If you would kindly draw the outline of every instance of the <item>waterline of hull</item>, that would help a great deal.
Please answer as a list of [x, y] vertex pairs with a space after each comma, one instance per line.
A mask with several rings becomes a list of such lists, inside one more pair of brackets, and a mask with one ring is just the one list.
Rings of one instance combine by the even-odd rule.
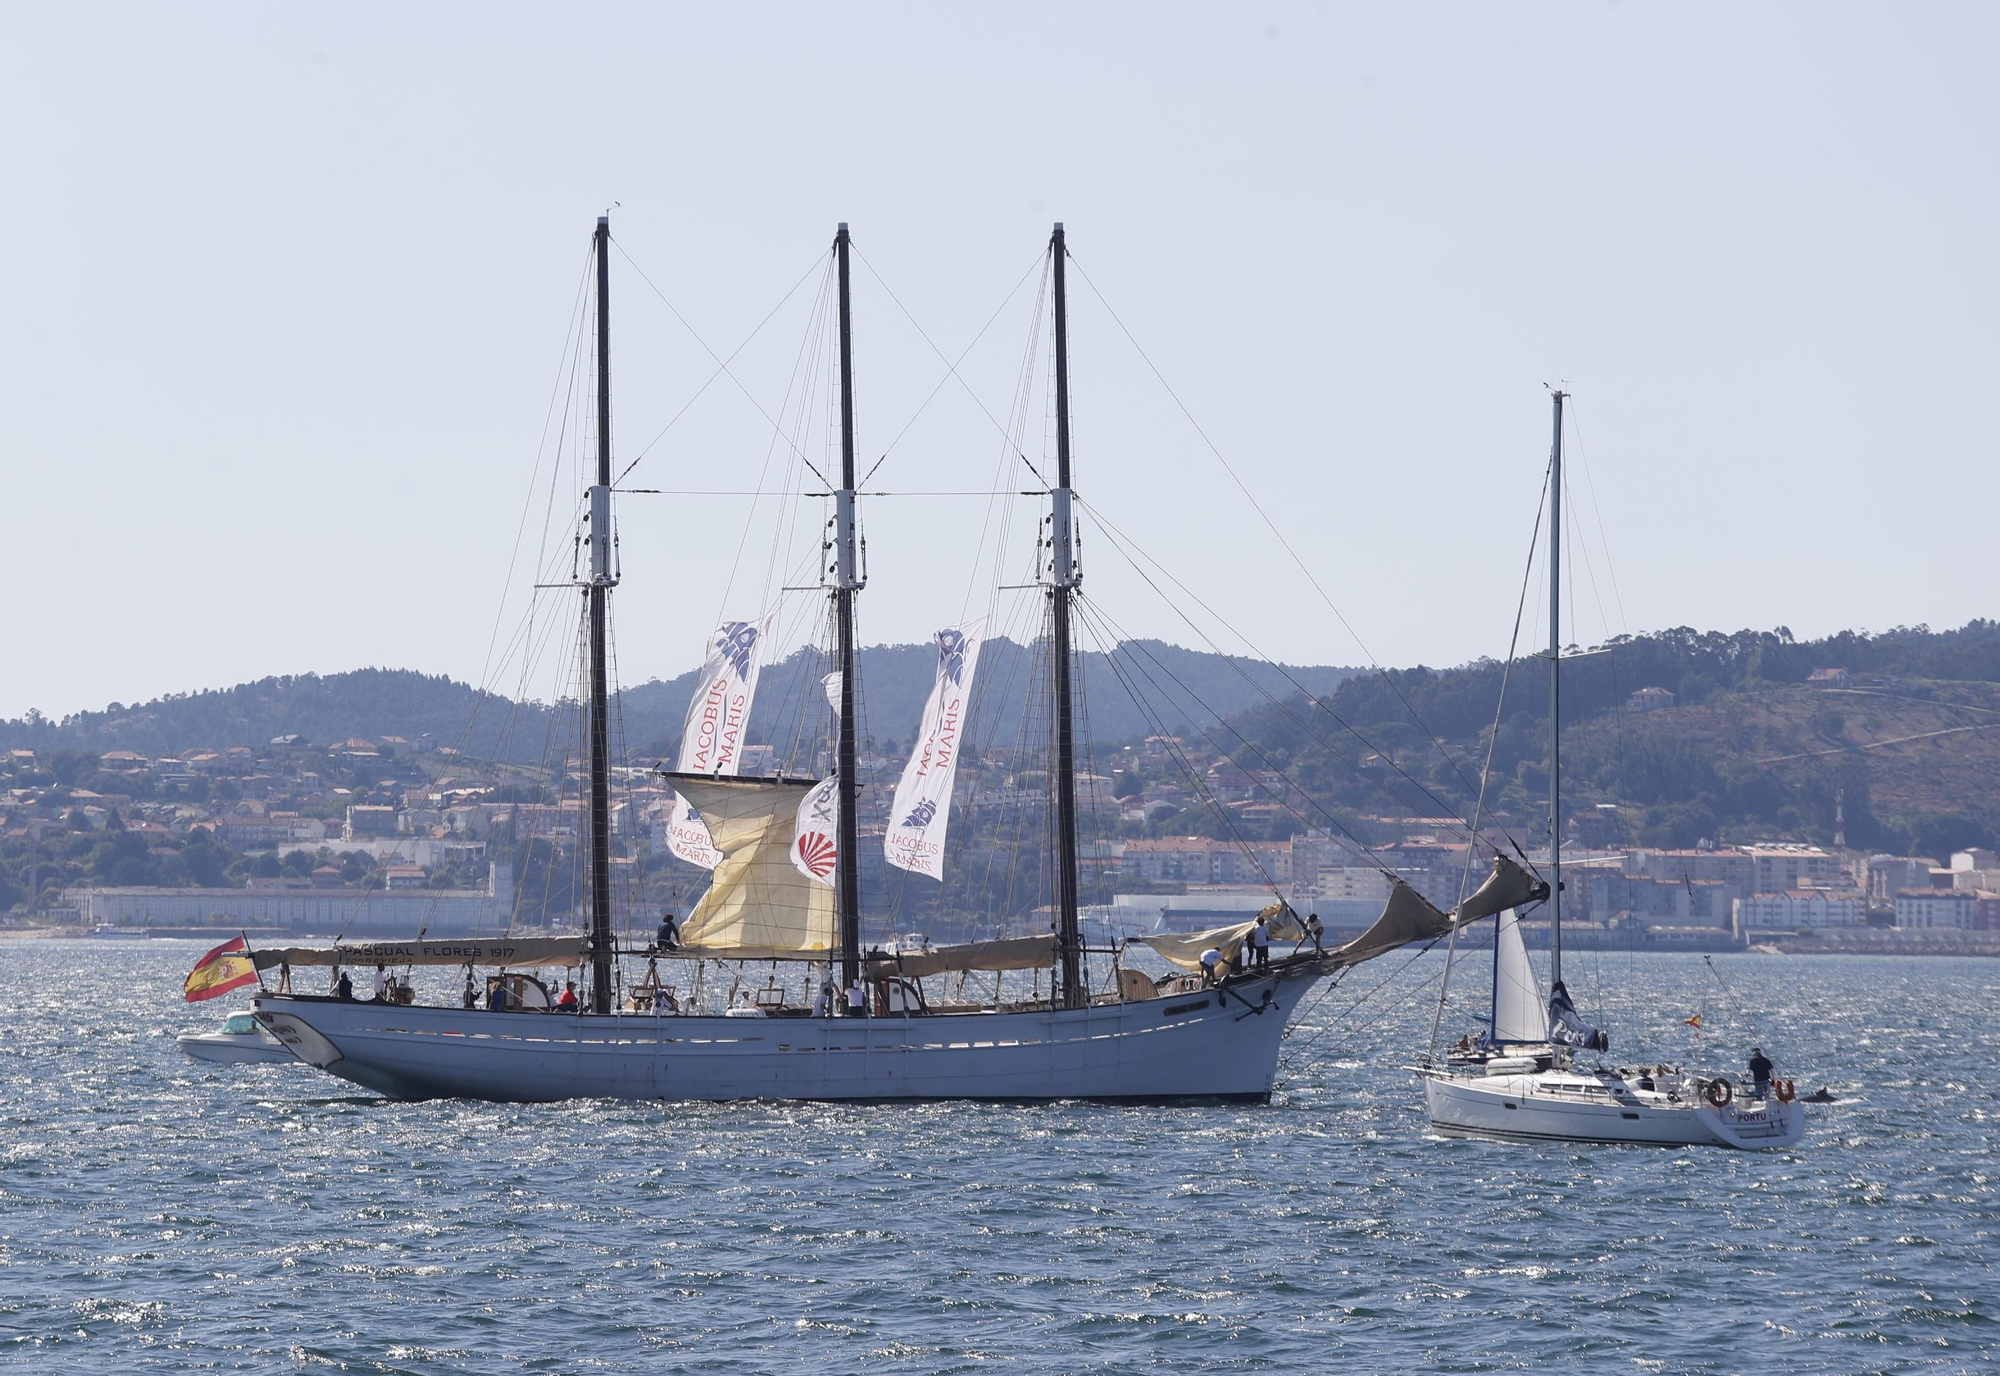
[[1272, 1091], [1283, 1028], [1319, 972], [1309, 966], [1232, 982], [1226, 991], [1071, 1009], [861, 1017], [734, 1018], [696, 1015], [508, 1013], [271, 996], [254, 1001], [259, 1021], [304, 1060], [331, 1074], [397, 1099], [463, 1097], [523, 1103], [585, 1097], [676, 1100], [1169, 1099], [1266, 1099]]

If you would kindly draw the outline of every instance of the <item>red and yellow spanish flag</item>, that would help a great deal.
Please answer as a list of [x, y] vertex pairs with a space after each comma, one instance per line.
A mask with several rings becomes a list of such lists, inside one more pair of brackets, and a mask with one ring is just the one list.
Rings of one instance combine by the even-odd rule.
[[259, 980], [244, 936], [239, 936], [211, 950], [194, 967], [185, 981], [184, 992], [186, 1001], [192, 1002], [210, 999]]
[[1692, 1027], [1697, 1035], [1701, 1034], [1703, 1023], [1702, 1015], [1698, 1013], [1683, 1020], [1685, 1025]]

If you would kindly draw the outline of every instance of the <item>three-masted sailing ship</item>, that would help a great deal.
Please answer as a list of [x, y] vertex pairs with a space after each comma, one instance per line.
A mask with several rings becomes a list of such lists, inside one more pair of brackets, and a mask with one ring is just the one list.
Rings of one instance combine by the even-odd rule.
[[[1609, 1035], [1580, 1017], [1563, 976], [1561, 702], [1563, 653], [1560, 641], [1564, 391], [1553, 394], [1554, 437], [1549, 470], [1549, 843], [1546, 900], [1549, 929], [1549, 993], [1544, 999], [1522, 935], [1518, 909], [1510, 905], [1495, 914], [1491, 1000], [1484, 1030], [1459, 1042], [1458, 1050], [1419, 1066], [1432, 1127], [1443, 1134], [1513, 1140], [1665, 1145], [1715, 1145], [1749, 1150], [1796, 1146], [1804, 1132], [1804, 1112], [1785, 1081], [1762, 1093], [1724, 1078], [1692, 1075], [1663, 1065], [1637, 1070], [1581, 1065], [1578, 1054], [1608, 1051]], [[1451, 965], [1449, 959], [1438, 1014], [1449, 997]]]
[[[596, 223], [596, 477], [586, 492], [588, 564], [578, 582], [587, 608], [587, 930], [580, 938], [372, 943], [320, 952], [258, 952], [258, 962], [468, 966], [465, 1007], [264, 992], [254, 1000], [257, 1020], [304, 1060], [328, 1073], [398, 1099], [455, 1096], [526, 1102], [578, 1098], [1266, 1100], [1273, 1093], [1283, 1031], [1314, 983], [1343, 968], [1526, 900], [1534, 882], [1506, 858], [1454, 915], [1395, 879], [1381, 918], [1355, 940], [1324, 950], [1304, 942], [1282, 900], [1266, 911], [1266, 930], [1301, 942], [1294, 952], [1217, 978], [1198, 963], [1212, 948], [1229, 971], [1253, 923], [1188, 936], [1147, 939], [1178, 971], [1157, 979], [1115, 962], [1116, 952], [1087, 950], [1080, 921], [1071, 604], [1078, 582], [1070, 431], [1065, 232], [1059, 223], [1048, 244], [1055, 364], [1055, 480], [1048, 491], [1047, 555], [1038, 564], [1046, 600], [1052, 729], [1054, 919], [1048, 933], [917, 950], [886, 950], [864, 942], [860, 868], [855, 601], [860, 589], [848, 230], [841, 224], [833, 245], [838, 311], [840, 454], [828, 579], [836, 671], [826, 677], [837, 725], [829, 778], [750, 777], [684, 766], [667, 776], [683, 803], [679, 818], [699, 821], [713, 877], [670, 954], [714, 961], [826, 962], [825, 998], [788, 1007], [782, 999], [720, 1010], [680, 1006], [654, 976], [620, 987], [619, 957], [659, 958], [659, 949], [616, 946], [612, 902], [607, 604], [617, 580], [612, 556], [608, 217]], [[501, 1007], [477, 1005], [470, 967], [580, 964], [588, 970], [587, 998], [574, 1010], [551, 1006], [536, 980], [500, 977]], [[1047, 995], [988, 1003], [945, 1002], [924, 983], [947, 974], [1047, 971]], [[1091, 989], [1089, 956], [1114, 957], [1112, 977]], [[937, 799], [921, 801], [903, 820], [920, 833]], [[940, 638], [941, 680], [959, 652], [948, 636]], [[725, 627], [723, 652], [744, 632]]]

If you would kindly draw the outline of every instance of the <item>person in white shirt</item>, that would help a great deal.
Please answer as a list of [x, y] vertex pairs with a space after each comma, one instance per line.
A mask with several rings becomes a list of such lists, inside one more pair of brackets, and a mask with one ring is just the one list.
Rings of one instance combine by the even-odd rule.
[[376, 1001], [381, 1002], [388, 1001], [391, 981], [384, 964], [378, 963], [374, 979], [374, 997]]
[[847, 991], [849, 1016], [864, 1016], [866, 1012], [866, 990], [862, 981], [858, 976]]

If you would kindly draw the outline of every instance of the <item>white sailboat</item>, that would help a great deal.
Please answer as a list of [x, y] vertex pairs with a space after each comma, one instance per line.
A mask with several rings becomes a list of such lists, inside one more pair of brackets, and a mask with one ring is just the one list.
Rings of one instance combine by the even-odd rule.
[[[1437, 938], [1455, 921], [1392, 875], [1391, 895], [1378, 922], [1357, 939], [1324, 952], [1313, 947], [1211, 984], [1193, 972], [1156, 980], [1117, 962], [1117, 952], [1085, 948], [1079, 912], [1069, 604], [1077, 586], [1068, 415], [1066, 257], [1062, 225], [1050, 237], [1058, 455], [1042, 581], [1050, 622], [1056, 919], [1049, 934], [893, 953], [863, 944], [859, 865], [854, 599], [862, 586], [858, 557], [847, 231], [840, 225], [833, 249], [837, 271], [842, 480], [835, 491], [829, 593], [838, 669], [827, 684], [836, 703], [837, 765], [829, 781], [680, 773], [665, 776], [699, 816], [716, 853], [710, 886], [683, 927], [676, 955], [714, 961], [791, 961], [805, 989], [820, 979], [814, 962], [839, 967], [837, 988], [855, 998], [793, 1002], [776, 985], [749, 1003], [720, 1010], [683, 1007], [656, 978], [651, 949], [619, 950], [613, 940], [610, 887], [605, 603], [615, 582], [610, 551], [610, 427], [598, 425], [596, 483], [588, 489], [589, 925], [586, 937], [545, 942], [386, 943], [312, 952], [257, 952], [259, 968], [289, 964], [464, 964], [468, 969], [464, 1007], [263, 993], [254, 1001], [258, 1021], [299, 1056], [326, 1072], [396, 1098], [465, 1097], [542, 1102], [573, 1097], [724, 1099], [1263, 1099], [1274, 1089], [1282, 1032], [1304, 996], [1323, 977], [1413, 941]], [[551, 1008], [546, 997], [477, 1006], [470, 968], [477, 963], [517, 970], [580, 964], [589, 969], [585, 1007]], [[1170, 963], [1195, 972], [1202, 952], [1240, 948], [1253, 922], [1190, 936], [1142, 939]], [[1530, 895], [1528, 876], [1504, 858], [1455, 917], [1474, 921]], [[599, 418], [609, 417], [608, 219], [599, 219], [596, 235]], [[996, 973], [995, 999], [965, 1004], [924, 982], [947, 973]], [[998, 976], [1007, 971], [1049, 971], [1046, 996], [1002, 1001]], [[620, 985], [619, 956], [648, 960], [647, 979]], [[1280, 939], [1300, 937], [1281, 901], [1266, 911]], [[1110, 958], [1110, 976], [1094, 991], [1089, 982], [1089, 957]], [[912, 857], [928, 855], [921, 836], [902, 842]], [[934, 814], [904, 818], [921, 829]]]
[[[1687, 1146], [1710, 1145], [1752, 1150], [1795, 1146], [1804, 1134], [1804, 1112], [1785, 1081], [1761, 1096], [1727, 1079], [1690, 1075], [1661, 1066], [1648, 1070], [1581, 1066], [1578, 1053], [1608, 1051], [1609, 1036], [1579, 1018], [1562, 976], [1561, 786], [1560, 717], [1560, 551], [1564, 392], [1553, 392], [1555, 434], [1550, 467], [1551, 518], [1549, 540], [1550, 632], [1550, 876], [1546, 891], [1550, 929], [1550, 989], [1545, 1001], [1520, 931], [1518, 910], [1510, 906], [1496, 914], [1490, 1018], [1482, 1036], [1462, 1038], [1456, 1051], [1419, 1066], [1432, 1127], [1441, 1134], [1512, 1140]], [[1445, 990], [1440, 995], [1440, 1016], [1449, 992], [1449, 957]]]

